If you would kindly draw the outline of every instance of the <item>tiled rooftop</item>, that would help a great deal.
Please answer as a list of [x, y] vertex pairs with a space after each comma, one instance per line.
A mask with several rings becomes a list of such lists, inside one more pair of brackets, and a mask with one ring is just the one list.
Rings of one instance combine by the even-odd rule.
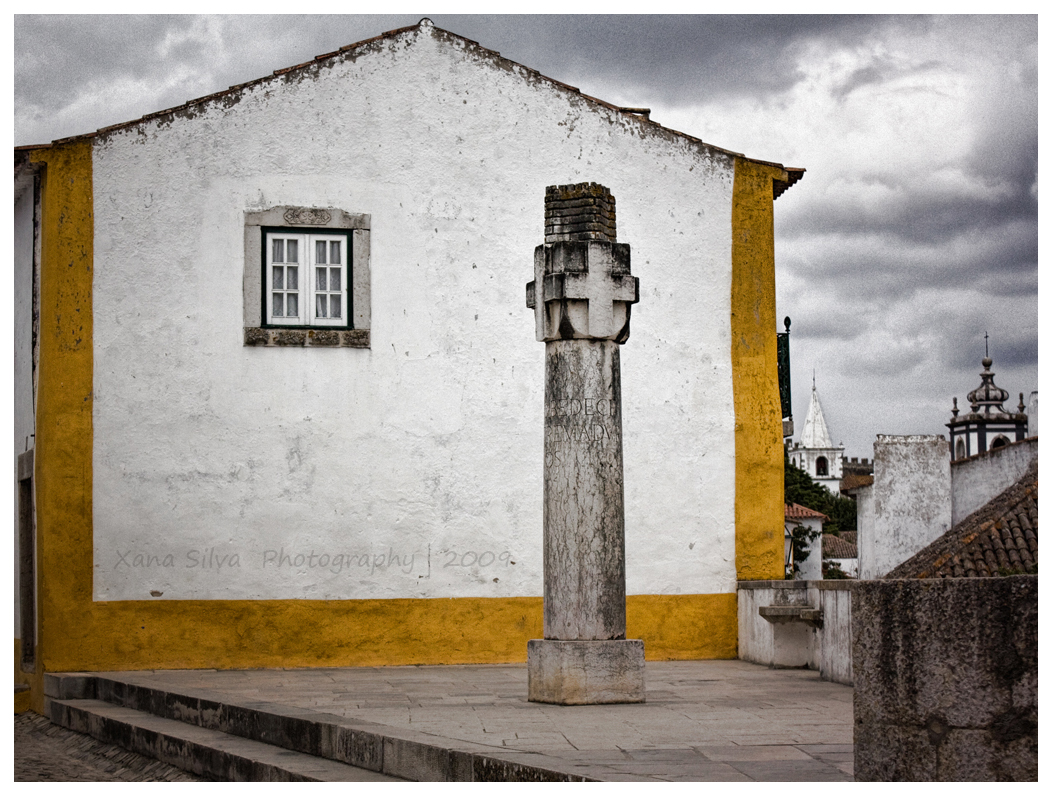
[[843, 492], [860, 487], [870, 485], [874, 483], [874, 476], [869, 474], [849, 473], [845, 473], [840, 482], [840, 491]]
[[789, 504], [785, 504], [785, 517], [789, 519], [804, 519], [819, 518], [827, 521], [827, 516], [819, 512], [795, 503]]
[[830, 534], [823, 534], [822, 539], [822, 559], [832, 558], [839, 559], [858, 558], [858, 553], [856, 544], [844, 538], [845, 534], [838, 536]]
[[1038, 492], [1037, 465], [1036, 460], [1025, 475], [1017, 482], [927, 547], [887, 574], [886, 579], [967, 577], [988, 577], [1037, 572]]

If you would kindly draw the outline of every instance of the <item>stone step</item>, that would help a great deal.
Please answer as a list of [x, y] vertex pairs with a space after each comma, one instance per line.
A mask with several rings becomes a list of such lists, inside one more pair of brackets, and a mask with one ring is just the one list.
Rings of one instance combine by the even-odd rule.
[[591, 781], [590, 777], [572, 765], [537, 753], [516, 751], [463, 741], [289, 705], [232, 697], [214, 690], [185, 688], [161, 688], [137, 678], [133, 672], [44, 674], [45, 709], [53, 722], [85, 733], [69, 723], [67, 705], [106, 704], [239, 739], [248, 740], [404, 780], [423, 781]]
[[398, 778], [338, 762], [158, 716], [96, 699], [54, 700], [50, 701], [51, 721], [64, 727], [158, 760], [198, 775], [229, 781], [274, 782], [310, 781], [315, 782], [364, 782], [399, 781]]

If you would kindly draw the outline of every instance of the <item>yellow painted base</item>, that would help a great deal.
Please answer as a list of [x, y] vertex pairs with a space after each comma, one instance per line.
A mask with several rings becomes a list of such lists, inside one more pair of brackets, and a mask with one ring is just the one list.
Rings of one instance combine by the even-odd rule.
[[[44, 663], [48, 671], [83, 671], [167, 668], [251, 668], [498, 663], [525, 662], [527, 640], [543, 637], [543, 603], [540, 597], [341, 601], [193, 601], [92, 603], [81, 607], [79, 620], [69, 622], [63, 634], [51, 640]], [[710, 595], [646, 595], [627, 597], [628, 637], [644, 639], [648, 660], [736, 657], [736, 594]]]
[[737, 594], [731, 593], [703, 595], [635, 595], [627, 597], [627, 637], [643, 639], [646, 660], [732, 659], [737, 657]]

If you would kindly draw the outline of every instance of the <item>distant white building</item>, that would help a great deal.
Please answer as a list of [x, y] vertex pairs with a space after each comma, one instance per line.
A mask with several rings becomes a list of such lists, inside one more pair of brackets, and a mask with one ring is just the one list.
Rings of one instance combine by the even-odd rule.
[[835, 495], [839, 495], [839, 487], [843, 472], [843, 461], [844, 445], [834, 446], [817, 393], [816, 387], [813, 382], [811, 399], [800, 442], [794, 443], [789, 451], [789, 457], [792, 464], [806, 471], [813, 481], [822, 485]]

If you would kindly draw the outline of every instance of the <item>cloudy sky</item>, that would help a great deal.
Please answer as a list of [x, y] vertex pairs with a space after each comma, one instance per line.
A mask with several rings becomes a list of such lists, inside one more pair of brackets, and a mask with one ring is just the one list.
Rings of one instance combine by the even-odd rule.
[[[432, 15], [434, 23], [610, 103], [652, 108], [652, 120], [728, 149], [808, 170], [805, 179], [775, 202], [778, 316], [791, 315], [794, 403], [798, 434], [807, 411], [813, 371], [834, 441], [846, 444], [848, 456], [871, 456], [875, 434], [943, 434], [954, 395], [964, 407], [966, 393], [978, 385], [986, 331], [998, 384], [1014, 395], [1037, 389], [1038, 294], [1037, 139], [1037, 17], [635, 16], [524, 17]], [[263, 75], [385, 31], [419, 22], [418, 16], [169, 17], [14, 17], [14, 144], [44, 143], [135, 118]]]

